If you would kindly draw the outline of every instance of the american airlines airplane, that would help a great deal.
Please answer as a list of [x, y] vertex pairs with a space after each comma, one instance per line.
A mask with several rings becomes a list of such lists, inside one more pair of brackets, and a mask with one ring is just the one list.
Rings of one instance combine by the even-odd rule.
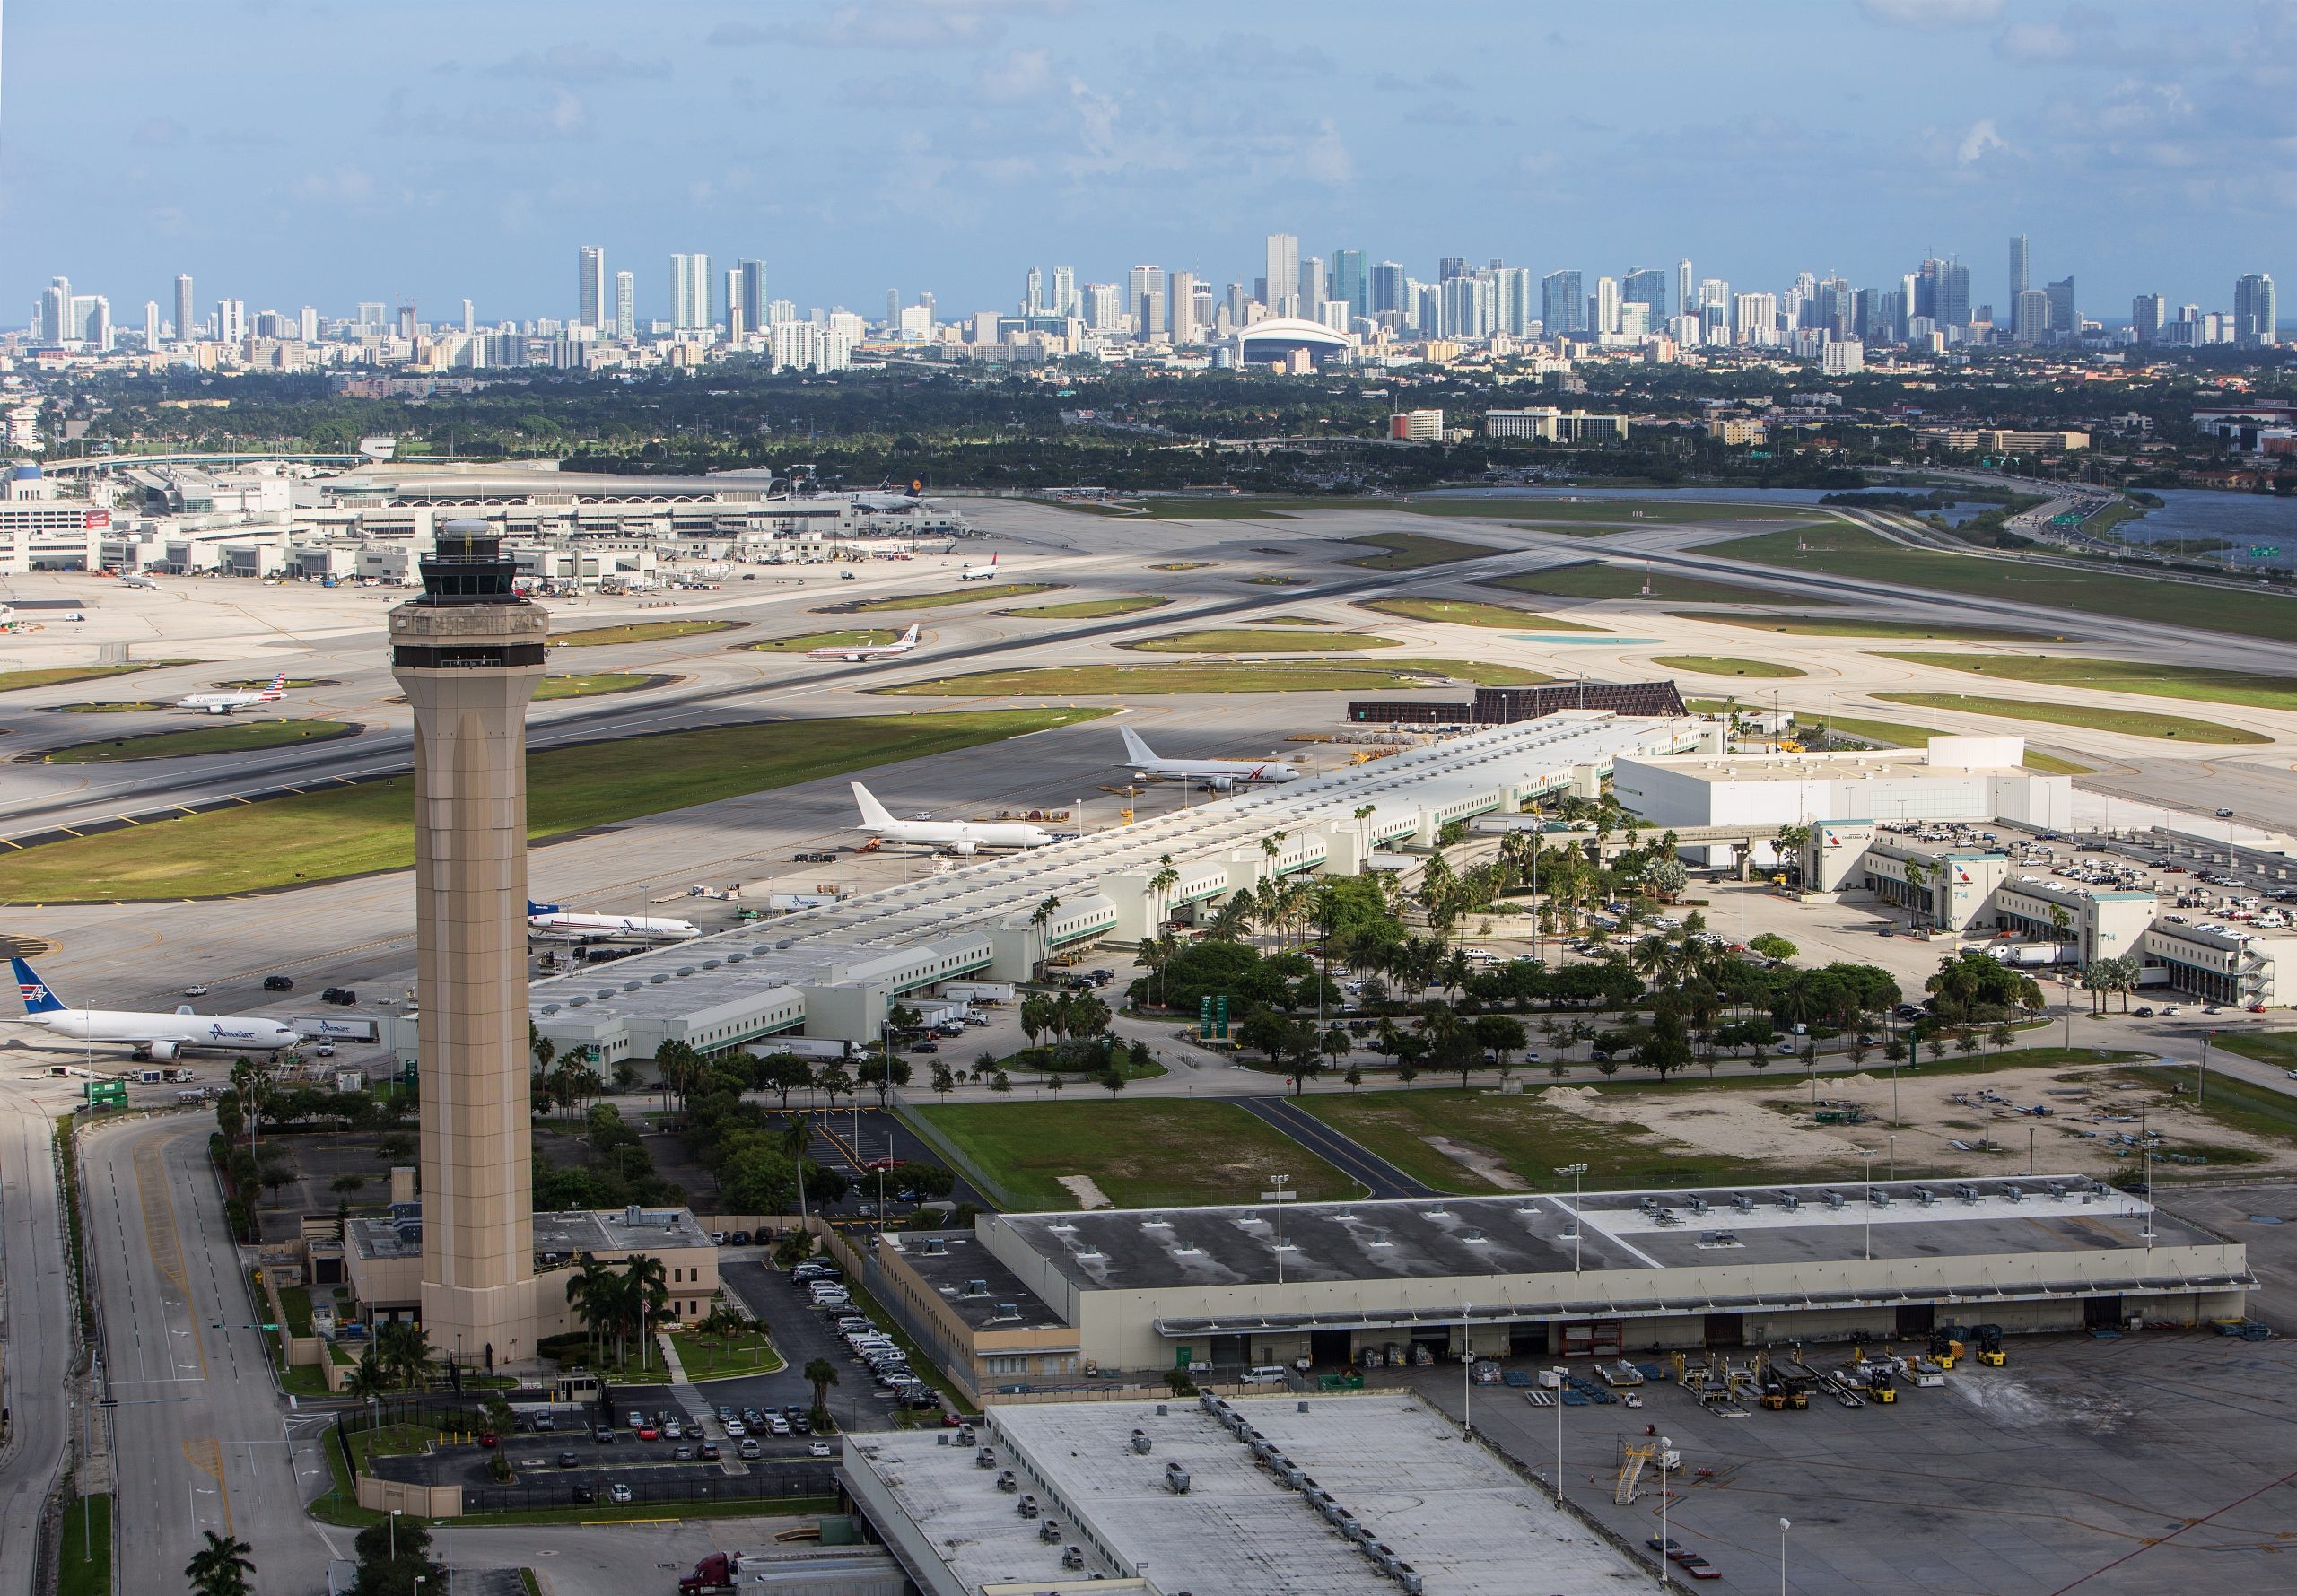
[[1131, 727], [1120, 727], [1130, 763], [1140, 777], [1202, 781], [1218, 790], [1226, 790], [1239, 783], [1273, 783], [1296, 780], [1303, 773], [1291, 765], [1274, 762], [1174, 759], [1156, 755], [1141, 737]]
[[913, 650], [918, 646], [919, 624], [913, 623], [895, 641], [887, 643], [827, 646], [810, 650], [808, 658], [818, 660], [842, 660], [849, 662], [872, 662], [885, 658], [897, 658]]
[[683, 920], [661, 918], [591, 914], [564, 911], [559, 905], [527, 902], [528, 921], [532, 929], [571, 933], [582, 938], [635, 938], [651, 940], [681, 940], [701, 936], [701, 928]]
[[999, 573], [997, 569], [998, 554], [993, 553], [988, 565], [964, 568], [959, 571], [957, 580], [965, 582], [994, 580]]
[[161, 586], [156, 580], [147, 575], [137, 573], [126, 573], [119, 578], [122, 587], [158, 591]]
[[239, 708], [277, 702], [283, 699], [286, 673], [283, 670], [263, 689], [215, 693], [191, 694], [177, 702], [173, 708], [227, 716]]
[[898, 820], [859, 781], [850, 783], [861, 815], [860, 831], [882, 841], [945, 848], [960, 856], [969, 856], [983, 849], [1025, 849], [1046, 845], [1054, 840], [1051, 833], [1035, 824], [965, 821]]
[[22, 958], [11, 957], [24, 1007], [22, 1022], [42, 1027], [57, 1037], [75, 1041], [127, 1044], [142, 1057], [168, 1061], [190, 1050], [240, 1053], [284, 1051], [302, 1040], [297, 1033], [277, 1021], [262, 1016], [199, 1016], [186, 1005], [170, 1013], [144, 1013], [71, 1008], [63, 1003]]

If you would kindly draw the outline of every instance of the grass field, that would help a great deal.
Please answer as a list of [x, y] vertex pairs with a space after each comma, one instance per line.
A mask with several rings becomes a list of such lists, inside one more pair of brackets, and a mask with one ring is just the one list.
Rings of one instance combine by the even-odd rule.
[[1218, 563], [1214, 562], [1192, 561], [1179, 561], [1152, 564], [1148, 569], [1167, 571], [1177, 571], [1210, 568]]
[[2297, 678], [2128, 660], [2077, 658], [2025, 655], [1989, 656], [1918, 652], [1887, 652], [1883, 658], [1998, 679], [2284, 711], [2297, 710]]
[[1563, 621], [1520, 607], [1472, 600], [1459, 600], [1391, 597], [1355, 601], [1357, 607], [1406, 619], [1513, 631], [1603, 631], [1579, 623]]
[[1155, 596], [1133, 596], [1080, 600], [997, 611], [999, 615], [1032, 619], [1056, 620], [1107, 618], [1154, 609], [1172, 602], [1168, 597]]
[[2297, 1068], [2297, 1031], [2222, 1033], [2214, 1039], [2214, 1048], [2284, 1068]]
[[133, 713], [155, 711], [170, 707], [166, 703], [157, 701], [115, 701], [70, 703], [55, 707], [58, 712], [81, 713]]
[[729, 620], [690, 619], [634, 622], [558, 633], [550, 639], [553, 647], [604, 647], [660, 641], [717, 633], [740, 629], [746, 623]]
[[[1797, 711], [1798, 723], [1821, 722], [1835, 731], [1870, 741], [1908, 747], [1926, 747], [1933, 735], [1929, 728], [1905, 724], [1830, 714], [1820, 716]], [[2093, 773], [2094, 768], [2029, 748], [2024, 754], [2024, 767], [2043, 773], [2074, 775]]]
[[[1592, 561], [1495, 578], [1487, 585], [1515, 590], [1570, 598], [1621, 599], [1640, 597], [1646, 578], [1642, 566]], [[1717, 580], [1654, 572], [1648, 578], [1654, 601], [1675, 603], [1742, 604], [1776, 600], [1778, 595], [1760, 589]], [[1806, 597], [1797, 597], [1798, 604], [1815, 602]]]
[[1168, 1099], [1131, 1101], [965, 1104], [923, 1108], [917, 1112], [956, 1142], [1017, 1205], [1038, 1209], [1075, 1209], [1079, 1201], [1057, 1178], [1065, 1175], [1089, 1175], [1119, 1208], [1144, 1208], [1253, 1201], [1275, 1173], [1288, 1173], [1302, 1201], [1345, 1199], [1362, 1190], [1355, 1181], [1232, 1103]]
[[943, 590], [897, 596], [817, 607], [812, 613], [870, 613], [939, 607], [1014, 598], [1055, 590], [1066, 584], [1051, 582], [1014, 582], [995, 584], [966, 584]]
[[[778, 1372], [787, 1362], [763, 1331], [752, 1331], [731, 1338], [722, 1343], [720, 1338], [688, 1332], [680, 1335], [676, 1341], [681, 1363], [689, 1379], [696, 1382]], [[659, 1377], [659, 1361], [655, 1364]]]
[[[17, 903], [207, 897], [410, 867], [413, 858], [410, 787], [405, 777], [266, 801], [56, 842], [0, 856], [0, 897]], [[672, 732], [531, 752], [528, 758], [528, 836], [537, 839], [1001, 739], [1092, 717], [1096, 711], [988, 711], [784, 721]]]
[[1293, 626], [1330, 627], [1335, 623], [1323, 618], [1306, 615], [1277, 615], [1253, 617], [1253, 624], [1257, 625], [1289, 627]]
[[111, 1563], [111, 1496], [108, 1493], [84, 1496], [73, 1496], [65, 1510], [57, 1546], [59, 1565], [58, 1596], [110, 1596], [113, 1587]]
[[1238, 627], [1191, 631], [1118, 644], [1122, 648], [1143, 652], [1191, 654], [1296, 653], [1394, 648], [1400, 646], [1394, 640], [1345, 632]]
[[2213, 745], [2258, 745], [2272, 741], [2266, 736], [2210, 721], [2098, 705], [1925, 692], [1890, 692], [1872, 695], [1891, 702], [2134, 736]]
[[118, 665], [41, 667], [0, 671], [0, 693], [110, 677], [167, 667], [193, 663], [186, 660], [168, 660]]
[[890, 643], [901, 634], [898, 630], [888, 628], [863, 628], [818, 632], [796, 636], [762, 641], [742, 645], [746, 650], [803, 653], [817, 647], [852, 647]]
[[[1462, 501], [1498, 507], [1479, 512], [1534, 521], [1604, 523], [1613, 527], [1643, 524], [1696, 524], [1738, 520], [1830, 520], [1833, 512], [1818, 507], [1795, 504], [1764, 505], [1749, 503], [1607, 500], [1595, 496], [1583, 496], [1576, 503], [1552, 498], [1497, 498]], [[1409, 507], [1425, 512], [1430, 501], [1419, 500]]]
[[1782, 664], [1733, 657], [1683, 655], [1654, 656], [1654, 663], [1669, 668], [1705, 675], [1745, 676], [1769, 679], [1799, 677], [1809, 674], [1802, 669]]
[[2061, 608], [2077, 612], [2287, 641], [2297, 641], [2297, 599], [2260, 593], [2242, 595], [2192, 584], [2038, 565], [2025, 562], [1919, 550], [1896, 545], [1862, 529], [1839, 525], [1820, 530], [1772, 533], [1704, 546], [1702, 554], [1844, 577]]
[[534, 696], [535, 702], [548, 702], [570, 698], [597, 696], [637, 690], [656, 679], [643, 673], [607, 672], [599, 673], [547, 676], [537, 686]]
[[1416, 659], [1401, 661], [1306, 660], [1273, 662], [1205, 662], [1167, 665], [1016, 667], [871, 689], [875, 694], [963, 697], [1043, 696], [1110, 696], [1227, 693], [1351, 692], [1424, 688], [1447, 677], [1488, 685], [1537, 685], [1555, 678], [1516, 667], [1471, 661]]
[[[2232, 1130], [2284, 1143], [2297, 1139], [2297, 1100], [2274, 1089], [2212, 1070], [2197, 1103], [2195, 1100], [2196, 1069], [2190, 1068], [2140, 1068], [2119, 1072], [2170, 1093], [2180, 1107]], [[2205, 1163], [2221, 1165], [2257, 1162], [2254, 1152], [2188, 1143], [2177, 1150], [2200, 1156]], [[2153, 1164], [2154, 1180], [2179, 1179], [2178, 1168], [2157, 1157]]]
[[1856, 637], [1916, 640], [1957, 640], [1998, 641], [2065, 641], [2065, 638], [2036, 632], [2003, 628], [1844, 616], [1777, 616], [1687, 612], [1671, 612], [1678, 618], [1715, 622], [1748, 629], [1793, 635]]
[[1477, 558], [1505, 552], [1494, 546], [1410, 532], [1367, 534], [1348, 539], [1350, 543], [1372, 545], [1385, 552], [1344, 560], [1343, 563], [1369, 570], [1408, 570]]
[[185, 757], [275, 748], [306, 741], [322, 741], [354, 734], [359, 728], [356, 723], [325, 720], [247, 720], [233, 719], [221, 724], [170, 730], [74, 745], [52, 750], [43, 756], [44, 763], [68, 764]]

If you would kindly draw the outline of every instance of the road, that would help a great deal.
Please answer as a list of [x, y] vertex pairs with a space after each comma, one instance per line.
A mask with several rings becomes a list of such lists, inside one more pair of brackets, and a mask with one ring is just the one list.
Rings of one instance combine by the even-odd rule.
[[[179, 1588], [183, 1565], [206, 1530], [231, 1534], [252, 1545], [260, 1592], [304, 1593], [323, 1587], [330, 1545], [302, 1509], [327, 1475], [316, 1420], [306, 1415], [286, 1423], [236, 1248], [225, 1236], [220, 1193], [205, 1165], [206, 1118], [170, 1114], [97, 1129], [85, 1140], [90, 1254], [100, 1293], [116, 1438], [120, 1592], [158, 1592]], [[347, 1548], [349, 1532], [332, 1532]]]
[[1369, 1196], [1375, 1199], [1423, 1198], [1442, 1195], [1436, 1189], [1419, 1182], [1283, 1097], [1255, 1096], [1227, 1099], [1367, 1186]]
[[35, 1548], [32, 1529], [65, 1458], [65, 1440], [75, 1417], [66, 1391], [74, 1338], [66, 1271], [62, 1217], [51, 1150], [52, 1110], [34, 1086], [12, 1082], [0, 1086], [0, 1326], [4, 1326], [4, 1378], [0, 1378], [0, 1396], [11, 1413], [5, 1443], [0, 1443], [0, 1594], [16, 1596], [31, 1588]]

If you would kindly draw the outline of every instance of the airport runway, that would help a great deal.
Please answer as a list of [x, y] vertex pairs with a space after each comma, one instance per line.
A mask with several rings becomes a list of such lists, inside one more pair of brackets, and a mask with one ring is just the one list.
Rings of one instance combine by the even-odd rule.
[[0, 1440], [0, 1592], [13, 1596], [31, 1589], [38, 1519], [65, 1459], [66, 1438], [80, 1416], [67, 1378], [76, 1347], [63, 1238], [62, 1213], [52, 1149], [56, 1093], [32, 1082], [0, 1081], [0, 1400], [10, 1410], [4, 1442]]

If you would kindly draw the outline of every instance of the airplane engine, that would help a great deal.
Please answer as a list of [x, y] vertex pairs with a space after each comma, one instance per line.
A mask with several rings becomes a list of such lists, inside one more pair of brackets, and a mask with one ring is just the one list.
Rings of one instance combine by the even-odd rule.
[[1208, 783], [1213, 789], [1223, 792], [1231, 791], [1235, 783], [1233, 778], [1225, 776], [1216, 776], [1208, 779]]
[[950, 851], [961, 857], [971, 857], [976, 852], [978, 844], [972, 841], [958, 841], [950, 844]]
[[171, 1061], [179, 1056], [179, 1044], [174, 1042], [153, 1042], [145, 1051], [148, 1057], [154, 1061]]

